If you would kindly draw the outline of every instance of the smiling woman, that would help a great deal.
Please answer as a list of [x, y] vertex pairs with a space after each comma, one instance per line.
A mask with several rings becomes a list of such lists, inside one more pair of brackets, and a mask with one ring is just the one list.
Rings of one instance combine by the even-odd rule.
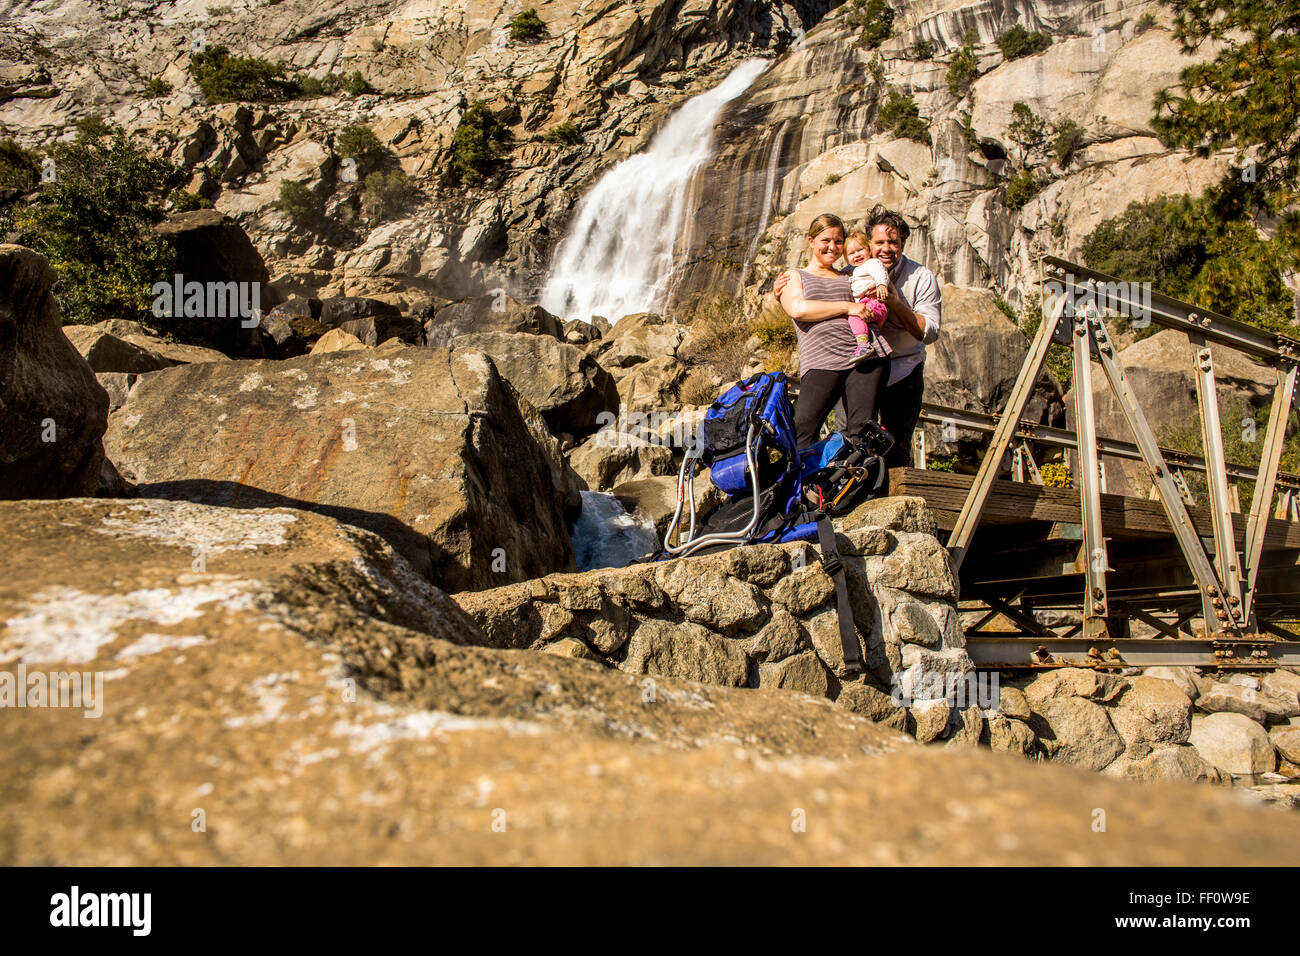
[[878, 394], [887, 378], [890, 360], [883, 350], [865, 356], [854, 354], [859, 344], [847, 320], [850, 315], [865, 317], [869, 307], [852, 299], [849, 278], [835, 269], [834, 264], [842, 255], [846, 232], [843, 222], [832, 214], [822, 214], [812, 221], [807, 232], [810, 260], [808, 268], [791, 271], [779, 297], [783, 307], [793, 320], [800, 351], [800, 392], [794, 413], [799, 446], [805, 447], [815, 442], [827, 413], [842, 397], [847, 411], [844, 433], [854, 436], [874, 417]]

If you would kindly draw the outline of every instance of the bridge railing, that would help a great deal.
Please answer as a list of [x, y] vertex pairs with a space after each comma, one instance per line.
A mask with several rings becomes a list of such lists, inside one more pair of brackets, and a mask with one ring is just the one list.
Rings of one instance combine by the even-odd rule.
[[[1281, 491], [1281, 506], [1290, 518], [1300, 500], [1300, 476], [1279, 472], [1288, 416], [1295, 397], [1300, 338], [1259, 329], [1155, 291], [1146, 283], [1129, 283], [1049, 255], [1040, 261], [1040, 300], [1043, 317], [1005, 407], [994, 417], [929, 405], [921, 420], [955, 420], [964, 427], [991, 432], [991, 439], [947, 544], [958, 569], [967, 555], [994, 482], [1013, 447], [1019, 470], [1037, 471], [1025, 440], [1073, 448], [1077, 454], [1077, 480], [1086, 552], [1082, 631], [1084, 640], [1104, 639], [1108, 636], [1107, 550], [1101, 518], [1101, 453], [1143, 462], [1195, 583], [1207, 636], [1239, 640], [1258, 631], [1255, 597], [1265, 535], [1275, 491]], [[1112, 312], [1185, 333], [1190, 344], [1204, 454], [1197, 456], [1160, 447], [1114, 347], [1104, 317]], [[1276, 387], [1257, 468], [1231, 464], [1225, 458], [1210, 342], [1242, 352], [1272, 368]], [[1072, 348], [1075, 432], [1021, 420], [1054, 341]], [[1136, 441], [1132, 443], [1097, 437], [1092, 382], [1095, 358]], [[1205, 473], [1213, 531], [1213, 548], [1208, 551], [1187, 511], [1190, 494], [1181, 474], [1185, 469]], [[1231, 514], [1234, 507], [1229, 478], [1256, 482], [1242, 553], [1236, 550]]]

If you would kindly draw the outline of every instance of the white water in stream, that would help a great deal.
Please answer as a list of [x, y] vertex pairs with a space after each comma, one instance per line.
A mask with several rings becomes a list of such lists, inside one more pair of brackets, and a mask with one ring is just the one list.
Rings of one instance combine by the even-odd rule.
[[674, 247], [681, 232], [690, 181], [712, 153], [714, 125], [727, 103], [744, 93], [769, 63], [757, 58], [740, 64], [716, 87], [689, 100], [657, 132], [647, 150], [625, 160], [606, 172], [579, 204], [571, 229], [559, 247], [540, 304], [558, 317], [590, 319], [595, 314], [615, 321], [622, 316], [661, 308], [672, 272]]
[[611, 494], [581, 491], [582, 504], [581, 511], [571, 534], [579, 570], [584, 571], [598, 568], [625, 567], [634, 560], [658, 550], [659, 543], [652, 523], [637, 515], [629, 514], [624, 506]]

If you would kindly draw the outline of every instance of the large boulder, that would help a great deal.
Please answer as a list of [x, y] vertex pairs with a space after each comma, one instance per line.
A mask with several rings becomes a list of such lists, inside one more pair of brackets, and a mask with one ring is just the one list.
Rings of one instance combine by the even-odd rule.
[[72, 325], [63, 327], [63, 332], [96, 373], [123, 373], [135, 375], [192, 362], [229, 361], [228, 357], [213, 349], [165, 341], [148, 333], [143, 325], [126, 320], [108, 320], [92, 325]]
[[1190, 743], [1206, 761], [1225, 773], [1245, 775], [1255, 775], [1273, 771], [1276, 765], [1277, 757], [1269, 737], [1262, 726], [1240, 713], [1222, 712], [1205, 715], [1195, 715], [1192, 720]]
[[486, 587], [572, 567], [573, 553], [564, 519], [565, 490], [556, 489], [550, 453], [535, 440], [517, 397], [486, 356], [473, 350], [406, 348], [382, 352], [341, 352], [290, 359], [182, 366], [143, 376], [109, 425], [110, 456], [147, 497], [179, 498], [230, 506], [288, 506], [314, 509], [382, 535], [425, 576], [449, 590]]
[[1078, 765], [1093, 770], [1102, 770], [1125, 750], [1124, 741], [1113, 727], [1105, 709], [1092, 701], [1076, 696], [1061, 696], [1047, 699], [1035, 713], [1035, 719], [1029, 723], [1052, 759]]
[[655, 313], [642, 313], [622, 318], [608, 335], [603, 337], [593, 352], [606, 368], [626, 368], [658, 358], [677, 358], [679, 349], [687, 337], [690, 328]]
[[[171, 245], [176, 253], [176, 271], [185, 283], [248, 283], [257, 296], [257, 303], [263, 313], [281, 301], [282, 296], [270, 283], [269, 274], [260, 254], [239, 224], [216, 209], [200, 209], [171, 215], [154, 229], [158, 235]], [[260, 336], [251, 320], [227, 316], [188, 316], [176, 322], [175, 331], [188, 341], [212, 346], [229, 355], [261, 355], [262, 349]]]
[[1265, 697], [1254, 687], [1221, 681], [1212, 681], [1206, 690], [1199, 695], [1195, 705], [1197, 709], [1206, 713], [1232, 713], [1242, 715], [1257, 723], [1262, 723], [1265, 718]]
[[504, 295], [493, 294], [476, 297], [444, 306], [436, 311], [424, 324], [426, 342], [431, 346], [448, 346], [460, 335], [488, 332], [525, 333], [544, 335], [559, 339], [564, 338], [565, 328], [554, 315], [537, 305], [523, 305]]
[[491, 356], [503, 376], [540, 411], [553, 432], [584, 436], [598, 427], [600, 414], [617, 412], [619, 398], [614, 380], [605, 369], [576, 346], [565, 344], [550, 336], [521, 333], [489, 332], [462, 335], [452, 340], [455, 348], [477, 348]]
[[105, 461], [102, 443], [110, 399], [87, 363], [61, 331], [58, 306], [51, 291], [56, 277], [46, 260], [34, 251], [14, 245], [0, 245], [0, 498], [51, 498], [93, 495], [98, 488]]
[[177, 363], [96, 327], [87, 325], [63, 326], [63, 332], [95, 373], [125, 373], [138, 374], [172, 366]]
[[[922, 752], [891, 731], [830, 702], [783, 690], [725, 688], [621, 671], [559, 656], [478, 648], [474, 625], [375, 536], [323, 516], [291, 509], [243, 510], [144, 499], [133, 503], [86, 501], [0, 503], [0, 552], [11, 560], [0, 588], [0, 686], [11, 693], [17, 667], [31, 684], [56, 673], [86, 675], [79, 706], [6, 707], [0, 725], [0, 754], [24, 772], [8, 777], [0, 834], [7, 861], [18, 865], [527, 864], [922, 864], [1245, 865], [1291, 863], [1300, 851], [1295, 832], [1220, 792], [1143, 787], [969, 751]], [[1078, 841], [1079, 809], [1100, 806], [1143, 838]], [[936, 796], [967, 811], [930, 813], [931, 842], [910, 835]], [[790, 832], [791, 822], [807, 818], [807, 832]], [[753, 840], [776, 820], [773, 839]], [[90, 817], [103, 824], [86, 840]]]
[[[113, 319], [97, 323], [92, 327], [161, 357], [171, 364], [182, 364], [231, 361], [228, 356], [215, 349], [163, 339], [152, 333], [141, 323], [129, 320]], [[69, 327], [64, 326], [65, 334]]]
[[598, 432], [571, 453], [568, 462], [591, 490], [605, 491], [623, 482], [648, 477], [677, 475], [678, 469], [671, 449], [663, 445], [649, 443], [637, 437], [618, 433], [611, 428]]
[[1269, 733], [1270, 740], [1278, 754], [1290, 763], [1300, 765], [1300, 726], [1287, 726], [1283, 725], [1272, 729]]
[[1190, 732], [1193, 705], [1186, 695], [1171, 681], [1147, 677], [1136, 677], [1125, 689], [1110, 713], [1112, 723], [1129, 749], [1139, 744], [1186, 744]]
[[1300, 716], [1300, 675], [1278, 670], [1263, 677], [1260, 688], [1267, 703], [1280, 720]]
[[[1167, 328], [1122, 350], [1116, 355], [1157, 439], [1166, 442], [1172, 429], [1183, 429], [1196, 422], [1198, 405], [1194, 363], [1195, 351], [1184, 333]], [[1241, 353], [1221, 345], [1211, 346], [1219, 405], [1226, 424], [1229, 416], [1242, 417], [1242, 412], [1270, 401], [1276, 384], [1271, 371]], [[1094, 374], [1092, 381], [1093, 403], [1098, 435], [1132, 442], [1131, 432], [1104, 375]], [[1107, 487], [1110, 492], [1146, 497], [1152, 484], [1143, 464], [1103, 456], [1107, 471]], [[1074, 429], [1074, 390], [1066, 395], [1067, 426]]]
[[[966, 288], [944, 284], [942, 333], [937, 341], [927, 346], [925, 368], [925, 398], [927, 402], [986, 413], [1002, 412], [1028, 353], [1029, 343], [1021, 329], [996, 305], [992, 293], [984, 289]], [[1039, 382], [1022, 416], [1035, 421], [1060, 422], [1064, 412], [1060, 391], [1055, 382]], [[927, 447], [935, 454], [954, 454], [959, 448], [945, 437], [955, 435], [959, 443], [982, 448], [987, 437], [971, 432], [946, 430], [939, 424], [926, 426]]]
[[322, 303], [319, 299], [294, 295], [265, 312], [259, 326], [262, 336], [264, 353], [270, 358], [289, 358], [308, 353], [313, 345], [329, 328], [320, 321]]
[[414, 318], [404, 315], [398, 307], [378, 299], [353, 296], [329, 298], [322, 301], [318, 322], [328, 328], [336, 328], [355, 336], [367, 346], [375, 346], [384, 341], [394, 337], [411, 344], [423, 344], [421, 324]]
[[1221, 776], [1218, 770], [1204, 760], [1195, 747], [1188, 745], [1158, 746], [1141, 756], [1136, 756], [1126, 752], [1103, 771], [1107, 775], [1125, 779], [1142, 781], [1169, 780], [1193, 782], [1217, 782]]

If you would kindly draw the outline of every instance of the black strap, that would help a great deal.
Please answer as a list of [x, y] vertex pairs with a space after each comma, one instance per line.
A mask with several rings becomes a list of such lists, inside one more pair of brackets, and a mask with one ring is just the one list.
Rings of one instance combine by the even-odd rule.
[[822, 567], [832, 578], [836, 592], [837, 614], [846, 673], [851, 676], [862, 672], [862, 663], [845, 573], [835, 542], [834, 529], [830, 518], [820, 512], [817, 517], [818, 540], [822, 554]]

